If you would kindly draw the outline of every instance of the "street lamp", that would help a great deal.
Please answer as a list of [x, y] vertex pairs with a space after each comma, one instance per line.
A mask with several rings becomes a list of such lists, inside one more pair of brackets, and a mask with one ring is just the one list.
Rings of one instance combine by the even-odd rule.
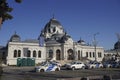
[[96, 35], [100, 34], [98, 33], [96, 33], [92, 36], [94, 36], [94, 41], [93, 41], [95, 53], [95, 61], [97, 61], [97, 56], [96, 51], [97, 43], [96, 39]]

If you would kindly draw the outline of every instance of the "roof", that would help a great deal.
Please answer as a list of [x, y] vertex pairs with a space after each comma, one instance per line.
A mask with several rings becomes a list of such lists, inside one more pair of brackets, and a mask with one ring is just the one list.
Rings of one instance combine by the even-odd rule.
[[120, 49], [120, 41], [117, 41], [114, 46], [114, 49]]
[[21, 42], [30, 43], [39, 43], [39, 40], [35, 39], [28, 39], [24, 41]]
[[10, 39], [10, 41], [15, 42], [19, 42], [20, 40], [20, 36], [16, 34], [16, 31], [15, 34], [12, 35]]
[[51, 19], [50, 20], [46, 25], [44, 29], [45, 33], [46, 32], [48, 28], [54, 26], [59, 28], [62, 29], [62, 26], [60, 22], [53, 18]]

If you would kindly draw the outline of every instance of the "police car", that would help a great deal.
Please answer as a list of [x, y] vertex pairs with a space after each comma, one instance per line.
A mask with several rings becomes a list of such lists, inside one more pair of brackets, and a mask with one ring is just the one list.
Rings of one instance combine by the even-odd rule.
[[38, 72], [43, 72], [56, 71], [60, 71], [60, 67], [58, 65], [47, 62], [43, 63], [39, 66], [35, 67], [35, 71]]

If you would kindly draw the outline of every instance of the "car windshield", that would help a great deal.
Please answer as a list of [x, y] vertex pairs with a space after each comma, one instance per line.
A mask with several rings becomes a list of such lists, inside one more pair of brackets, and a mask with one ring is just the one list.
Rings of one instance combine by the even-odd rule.
[[48, 64], [48, 62], [43, 62], [42, 61], [41, 66], [44, 66]]

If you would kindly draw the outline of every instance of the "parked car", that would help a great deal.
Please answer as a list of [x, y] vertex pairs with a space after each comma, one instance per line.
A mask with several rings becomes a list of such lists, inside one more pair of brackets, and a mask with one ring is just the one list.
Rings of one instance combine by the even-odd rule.
[[120, 62], [118, 61], [119, 62], [113, 61], [107, 61], [103, 63], [104, 68], [119, 68], [120, 66]]
[[103, 67], [106, 68], [111, 68], [112, 66], [111, 62], [109, 61], [105, 61], [107, 62], [103, 62]]
[[66, 69], [73, 69], [71, 70], [80, 69], [85, 69], [85, 64], [82, 62], [75, 61], [70, 63], [65, 64]]
[[113, 69], [114, 68], [119, 68], [120, 66], [120, 62], [115, 62], [115, 61], [111, 63]]
[[50, 61], [50, 63], [57, 65], [60, 67], [62, 66], [61, 63], [58, 62], [54, 60], [55, 61]]
[[60, 71], [60, 67], [58, 65], [50, 63], [51, 62], [45, 62], [43, 63], [39, 66], [35, 67], [35, 71], [38, 72], [43, 72], [56, 71]]
[[92, 61], [86, 64], [86, 68], [90, 69], [95, 68], [103, 68], [103, 64], [99, 62], [95, 61]]
[[120, 68], [120, 61], [117, 62], [115, 67], [118, 68]]

